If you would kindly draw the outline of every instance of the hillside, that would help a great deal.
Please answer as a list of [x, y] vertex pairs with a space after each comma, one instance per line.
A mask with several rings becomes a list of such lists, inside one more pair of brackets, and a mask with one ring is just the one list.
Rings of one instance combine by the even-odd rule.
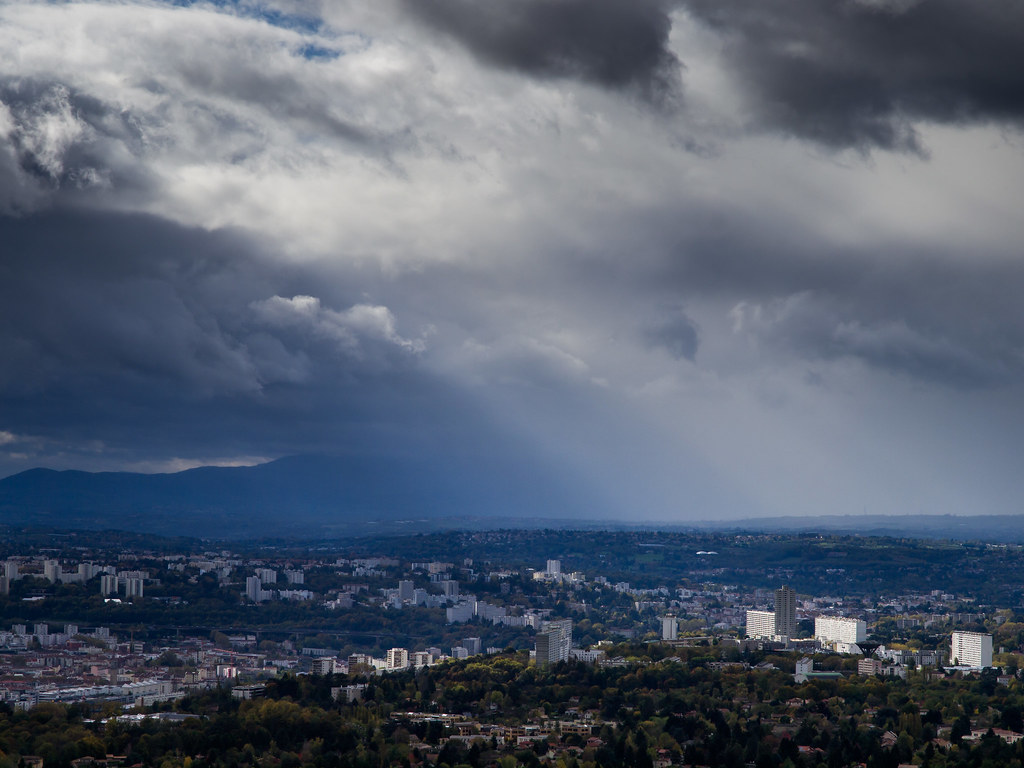
[[443, 474], [426, 461], [306, 456], [285, 458], [252, 467], [205, 467], [167, 474], [30, 470], [0, 480], [0, 515], [5, 523], [16, 525], [42, 525], [63, 528], [112, 529], [169, 535], [239, 538], [286, 535], [308, 537], [427, 530], [441, 526], [482, 525], [549, 521], [553, 510], [561, 517], [572, 517], [574, 508], [594, 508], [566, 495], [553, 479], [520, 468], [504, 474], [490, 473], [486, 481], [471, 466]]

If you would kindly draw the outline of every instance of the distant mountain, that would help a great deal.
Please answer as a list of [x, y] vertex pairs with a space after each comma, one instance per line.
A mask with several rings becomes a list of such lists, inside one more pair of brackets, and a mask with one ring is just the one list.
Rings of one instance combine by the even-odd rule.
[[676, 524], [617, 520], [598, 502], [574, 490], [580, 484], [567, 482], [554, 472], [536, 464], [487, 464], [482, 460], [455, 462], [432, 458], [294, 456], [251, 467], [205, 467], [170, 474], [104, 473], [34, 469], [0, 480], [0, 523], [65, 529], [118, 530], [137, 533], [214, 538], [294, 537], [306, 539], [358, 535], [403, 534], [451, 529], [570, 527], [580, 528], [843, 534], [1024, 543], [1024, 516], [879, 515], [758, 518]]
[[930, 539], [951, 539], [961, 541], [973, 540], [1006, 543], [1024, 543], [1024, 515], [976, 515], [972, 516], [915, 514], [911, 515], [841, 515], [805, 517], [789, 516], [695, 523], [692, 527], [707, 530], [744, 532], [845, 534]]
[[169, 474], [30, 470], [0, 480], [0, 521], [14, 525], [43, 525], [57, 528], [110, 529], [159, 534], [223, 538], [278, 536], [316, 537], [393, 532], [410, 533], [442, 527], [472, 527], [523, 524], [550, 522], [550, 516], [573, 517], [573, 509], [593, 509], [568, 495], [549, 478], [532, 475], [526, 470], [510, 468], [508, 472], [482, 472], [476, 467], [440, 472], [436, 463], [414, 460], [297, 456], [250, 467], [205, 467]]

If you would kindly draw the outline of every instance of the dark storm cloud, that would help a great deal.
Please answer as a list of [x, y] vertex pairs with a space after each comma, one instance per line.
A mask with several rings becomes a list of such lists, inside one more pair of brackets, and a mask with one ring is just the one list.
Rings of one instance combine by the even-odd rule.
[[638, 305], [687, 306], [687, 314], [672, 310], [643, 322], [641, 333], [648, 346], [662, 347], [680, 359], [695, 359], [697, 348], [715, 347], [690, 317], [696, 304], [732, 307], [736, 334], [748, 337], [769, 361], [832, 361], [853, 358], [876, 370], [949, 389], [960, 390], [1009, 386], [1024, 376], [1024, 321], [1019, 310], [1019, 297], [1024, 290], [1024, 268], [1010, 245], [1005, 254], [987, 253], [968, 259], [957, 244], [899, 247], [865, 238], [866, 243], [835, 246], [802, 228], [788, 227], [770, 212], [738, 211], [695, 205], [684, 212], [674, 209], [644, 217], [645, 245], [624, 263], [612, 237], [606, 251], [597, 248], [560, 275], [561, 283], [580, 282], [590, 294], [607, 302], [637, 301]]
[[322, 270], [278, 263], [243, 233], [186, 228], [151, 216], [54, 211], [20, 218], [0, 217], [0, 241], [5, 245], [0, 274], [0, 476], [37, 465], [102, 469], [141, 466], [156, 468], [176, 456], [192, 460], [319, 454], [347, 456], [374, 468], [392, 467], [388, 482], [459, 488], [467, 498], [492, 499], [503, 494], [521, 504], [524, 497], [571, 515], [576, 505], [593, 513], [605, 503], [574, 487], [565, 470], [545, 466], [531, 447], [499, 426], [459, 388], [424, 369], [419, 362], [422, 341], [404, 336], [401, 322], [383, 305], [367, 303], [365, 293], [373, 281], [334, 270], [328, 285]]
[[796, 354], [806, 360], [856, 359], [873, 368], [952, 388], [968, 390], [1002, 385], [1011, 381], [1010, 374], [1022, 372], [1015, 348], [1024, 338], [1020, 327], [1009, 330], [996, 345], [988, 343], [985, 348], [974, 348], [980, 340], [967, 333], [949, 335], [946, 328], [927, 312], [919, 312], [909, 321], [892, 307], [881, 313], [864, 304], [866, 297], [803, 293], [761, 304], [738, 306], [732, 314], [738, 331], [756, 339], [770, 349]]
[[239, 245], [230, 235], [211, 236], [144, 216], [52, 213], [18, 219], [0, 218], [0, 234], [6, 247], [0, 268], [0, 324], [5, 366], [0, 381], [4, 394], [69, 389], [91, 380], [132, 381], [142, 386], [191, 392], [255, 389], [257, 383], [240, 354], [240, 346], [224, 333], [222, 318], [231, 316], [239, 300], [259, 285], [260, 279], [230, 258]]
[[960, 123], [1002, 121], [1018, 125], [1024, 116], [1024, 4], [1002, 0], [784, 0], [751, 3], [743, 0], [680, 0], [680, 4], [701, 21], [720, 32], [726, 43], [726, 61], [739, 77], [751, 103], [756, 124], [832, 146], [921, 151], [914, 122]]
[[327, 440], [332, 409], [340, 420], [386, 409], [388, 399], [362, 390], [359, 382], [394, 379], [392, 385], [403, 389], [405, 378], [414, 379], [412, 353], [374, 326], [388, 310], [369, 306], [362, 315], [323, 309], [324, 321], [346, 342], [265, 321], [253, 306], [277, 295], [319, 288], [316, 276], [292, 268], [286, 276], [245, 236], [185, 228], [147, 216], [55, 212], [18, 219], [0, 217], [0, 239], [5, 245], [0, 266], [0, 409], [5, 423], [0, 429], [71, 444], [95, 440], [138, 450], [186, 455], [218, 445], [227, 451], [254, 436], [253, 444], [272, 454], [307, 438], [312, 446]]
[[406, 10], [429, 25], [450, 35], [471, 50], [479, 58], [492, 64], [540, 77], [575, 78], [607, 88], [620, 89], [635, 88], [651, 102], [665, 103], [678, 94], [680, 62], [668, 48], [671, 21], [663, 5], [655, 0], [508, 0], [498, 3], [482, 3], [471, 0], [401, 0]]

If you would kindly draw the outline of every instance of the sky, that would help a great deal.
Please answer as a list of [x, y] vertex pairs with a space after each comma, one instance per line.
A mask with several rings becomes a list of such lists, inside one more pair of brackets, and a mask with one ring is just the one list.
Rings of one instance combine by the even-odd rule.
[[558, 488], [578, 508], [523, 511], [686, 522], [772, 515], [1018, 513], [1024, 493], [1024, 215], [1024, 4], [1000, 0], [242, 0], [237, 2], [9, 2], [0, 5], [0, 451], [0, 477], [34, 467], [161, 472], [208, 464], [247, 465], [298, 453], [425, 461], [438, 473], [484, 482], [510, 469]]

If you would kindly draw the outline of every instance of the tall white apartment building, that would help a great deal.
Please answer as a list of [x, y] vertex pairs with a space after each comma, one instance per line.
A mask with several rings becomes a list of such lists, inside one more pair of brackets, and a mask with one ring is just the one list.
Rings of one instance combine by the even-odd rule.
[[143, 597], [144, 591], [144, 580], [140, 578], [127, 578], [125, 581], [125, 594], [126, 598], [135, 597]]
[[560, 560], [554, 559], [548, 559], [546, 565], [546, 574], [553, 577], [561, 574], [561, 564]]
[[393, 670], [404, 669], [409, 666], [409, 654], [406, 648], [393, 648], [388, 650], [387, 655], [387, 669]]
[[776, 634], [775, 611], [748, 610], [746, 614], [746, 633], [749, 638], [762, 639], [772, 638]]
[[246, 596], [250, 601], [257, 602], [261, 602], [263, 598], [262, 582], [259, 576], [249, 576], [246, 581]]
[[867, 637], [866, 622], [860, 619], [829, 616], [817, 616], [815, 620], [815, 639], [826, 643], [855, 644], [865, 641]]
[[568, 660], [571, 647], [572, 625], [572, 619], [563, 619], [545, 622], [543, 629], [536, 637], [536, 662], [538, 666], [542, 666]]
[[992, 667], [992, 635], [972, 632], [964, 632], [958, 631], [952, 633], [950, 658], [953, 665], [965, 666], [977, 668]]
[[101, 578], [100, 591], [103, 596], [115, 594], [118, 592], [119, 582], [117, 575], [105, 574]]
[[676, 640], [678, 637], [678, 619], [674, 616], [664, 616], [662, 619], [662, 640]]
[[78, 580], [84, 583], [90, 580], [100, 572], [100, 567], [92, 563], [85, 562], [87, 563], [80, 563], [77, 570]]

